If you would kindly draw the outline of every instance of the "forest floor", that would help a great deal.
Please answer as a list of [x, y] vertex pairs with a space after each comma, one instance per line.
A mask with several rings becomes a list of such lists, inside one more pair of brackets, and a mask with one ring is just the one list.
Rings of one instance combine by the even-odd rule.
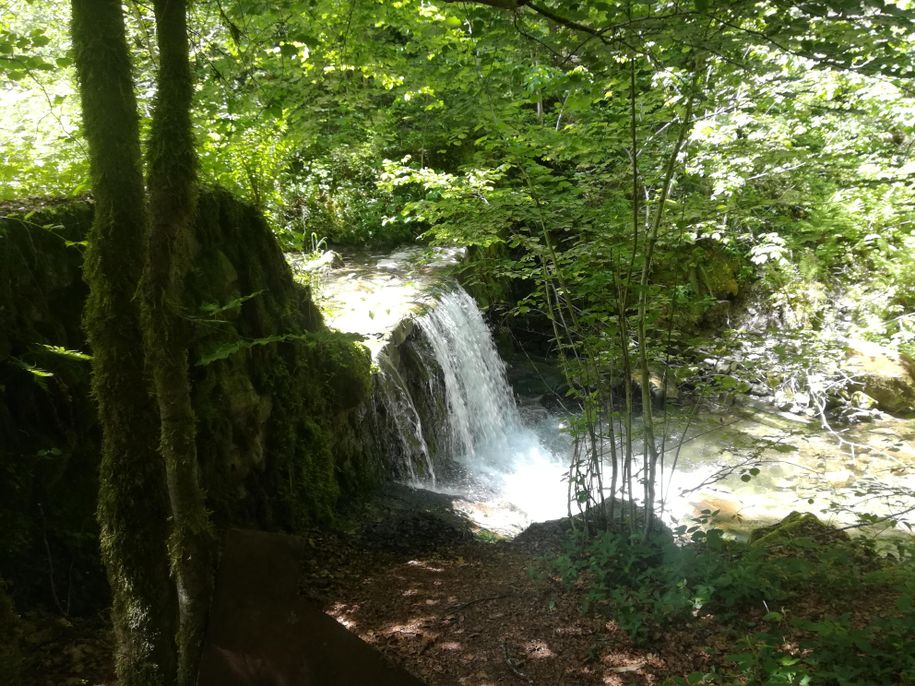
[[[413, 555], [356, 546], [346, 537], [317, 533], [310, 537], [322, 563], [306, 574], [303, 591], [323, 602], [325, 611], [389, 658], [430, 685], [443, 684], [601, 684], [624, 685], [660, 684], [666, 677], [706, 670], [712, 662], [710, 652], [731, 650], [720, 631], [675, 630], [667, 633], [649, 648], [635, 646], [611, 621], [581, 612], [579, 596], [531, 572], [544, 553], [544, 541], [498, 542], [470, 541]], [[103, 618], [74, 621], [35, 616], [25, 683], [37, 686], [115, 686], [111, 660], [112, 638]]]
[[[710, 614], [676, 626], [658, 627], [651, 639], [637, 644], [612, 620], [612, 612], [582, 611], [587, 592], [581, 585], [565, 586], [544, 564], [565, 549], [563, 522], [538, 523], [513, 540], [494, 540], [484, 532], [472, 533], [468, 523], [450, 510], [449, 496], [395, 486], [346, 519], [350, 524], [337, 531], [316, 530], [304, 537], [306, 551], [301, 565], [300, 593], [319, 602], [328, 614], [399, 665], [429, 684], [544, 684], [607, 684], [616, 686], [670, 684], [675, 677], [725, 671], [726, 656], [741, 652], [749, 635], [766, 630], [765, 606], [722, 621]], [[86, 621], [37, 616], [25, 618], [26, 682], [38, 686], [115, 686], [110, 655], [114, 643], [103, 615]], [[796, 616], [815, 617], [843, 613], [859, 626], [896, 598], [820, 593], [813, 582], [795, 598], [790, 611]]]
[[[460, 524], [450, 521], [442, 496], [422, 491], [397, 491], [380, 499], [381, 507], [360, 524], [361, 531], [355, 535], [318, 534], [309, 542], [316, 552], [312, 565], [306, 562], [301, 591], [321, 601], [327, 613], [394, 661], [429, 684], [544, 684], [607, 684], [617, 686], [668, 684], [691, 675], [734, 672], [727, 656], [748, 652], [748, 637], [768, 630], [765, 604], [724, 619], [706, 613], [679, 625], [654, 627], [649, 639], [636, 644], [614, 621], [606, 603], [599, 611], [585, 611], [587, 591], [580, 583], [567, 587], [547, 563], [566, 549], [565, 521], [536, 524], [513, 540], [491, 540], [479, 533], [470, 537]], [[790, 614], [811, 619], [844, 615], [852, 626], [863, 626], [896, 601], [896, 593], [848, 592], [840, 594], [811, 580], [792, 598]], [[799, 638], [796, 630], [785, 627], [785, 640], [791, 643]]]
[[[614, 622], [593, 613], [583, 613], [580, 589], [567, 589], [543, 570], [543, 559], [562, 551], [564, 535], [559, 524], [536, 525], [512, 541], [495, 541], [462, 535], [460, 528], [420, 505], [417, 510], [395, 508], [355, 537], [317, 534], [309, 541], [319, 555], [306, 568], [301, 591], [321, 601], [327, 613], [397, 663], [430, 684], [598, 684], [625, 685], [660, 684], [669, 677], [707, 671], [719, 656], [734, 651], [735, 637], [727, 627], [717, 626], [709, 619], [686, 628], [671, 628], [653, 639], [649, 647], [635, 645]], [[754, 630], [764, 611], [762, 607], [757, 618], [747, 618], [746, 631]]]
[[710, 652], [730, 651], [729, 639], [715, 631], [671, 630], [647, 648], [637, 646], [610, 620], [582, 612], [579, 595], [534, 572], [542, 553], [537, 542], [474, 542], [409, 556], [342, 549], [332, 571], [335, 581], [325, 594], [327, 612], [352, 631], [429, 684], [655, 684], [670, 676], [705, 671], [711, 664]]

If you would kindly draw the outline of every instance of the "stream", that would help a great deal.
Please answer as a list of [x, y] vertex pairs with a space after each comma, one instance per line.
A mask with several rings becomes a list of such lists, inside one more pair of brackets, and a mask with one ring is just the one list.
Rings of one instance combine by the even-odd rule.
[[[563, 415], [544, 405], [543, 395], [551, 389], [525, 382], [523, 394], [512, 389], [507, 378], [542, 377], [542, 364], [512, 360], [513, 368], [508, 370], [475, 303], [450, 275], [461, 256], [460, 250], [410, 248], [387, 254], [364, 253], [349, 255], [342, 266], [332, 266], [327, 258], [315, 269], [300, 256], [289, 257], [298, 276], [308, 281], [330, 327], [364, 336], [377, 369], [374, 405], [397, 480], [455, 497], [454, 506], [484, 530], [511, 537], [533, 522], [560, 518], [568, 513], [568, 463], [572, 450]], [[657, 488], [664, 502], [663, 519], [672, 526], [712, 514], [716, 525], [740, 535], [755, 527], [777, 521], [793, 510], [811, 512], [841, 528], [860, 524], [857, 513], [866, 512], [879, 519], [915, 507], [915, 422], [888, 417], [835, 431], [810, 418], [779, 411], [744, 397], [726, 407], [672, 408], [658, 420], [664, 435], [664, 465]], [[915, 513], [907, 512], [894, 524], [877, 522], [866, 528], [873, 533], [905, 533], [915, 522]]]

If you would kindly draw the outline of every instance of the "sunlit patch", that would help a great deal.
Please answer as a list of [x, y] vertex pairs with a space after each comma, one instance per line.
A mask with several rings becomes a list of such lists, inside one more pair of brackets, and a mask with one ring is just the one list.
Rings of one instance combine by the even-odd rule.
[[[646, 664], [645, 661], [638, 661], [634, 662], [628, 662], [624, 664], [620, 664], [608, 666], [608, 670], [613, 673], [620, 674], [632, 673], [641, 671]], [[606, 659], [602, 662], [609, 662]]]
[[427, 251], [417, 247], [405, 249], [391, 254], [351, 258], [343, 267], [327, 270], [315, 269], [306, 254], [288, 254], [287, 258], [296, 272], [305, 277], [312, 287], [317, 302], [330, 326], [341, 331], [361, 334], [374, 359], [377, 359], [389, 336], [402, 321], [414, 315], [432, 300], [433, 287], [441, 280], [435, 273], [454, 264], [463, 256], [463, 248], [439, 248], [434, 251], [430, 263]]
[[434, 623], [434, 618], [426, 616], [424, 617], [416, 617], [401, 623], [391, 624], [381, 629], [380, 633], [385, 636], [390, 637], [400, 636], [413, 637], [428, 637], [434, 635], [426, 629], [427, 625]]
[[410, 566], [418, 567], [427, 571], [430, 571], [438, 573], [445, 572], [444, 568], [432, 566], [429, 562], [421, 560], [409, 560], [406, 564]]
[[353, 615], [358, 612], [360, 608], [358, 604], [348, 604], [340, 602], [336, 602], [325, 612], [339, 623], [349, 630], [354, 630], [358, 625], [357, 621], [354, 619]]
[[527, 657], [533, 659], [541, 659], [555, 657], [555, 653], [551, 650], [546, 642], [539, 639], [535, 639], [530, 641], [529, 641], [524, 645], [524, 649], [527, 654]]
[[603, 667], [602, 683], [621, 686], [633, 683], [633, 675], [638, 674], [645, 675], [645, 670], [653, 671], [664, 669], [664, 664], [657, 654], [651, 653], [646, 653], [636, 656], [628, 653], [616, 651], [605, 654], [600, 660]]
[[554, 633], [558, 636], [580, 636], [593, 634], [593, 632], [590, 628], [586, 628], [578, 625], [570, 625], [572, 626], [558, 627], [554, 628]]
[[464, 649], [461, 643], [454, 641], [447, 641], [438, 644], [438, 646], [441, 650], [452, 651], [459, 651]]

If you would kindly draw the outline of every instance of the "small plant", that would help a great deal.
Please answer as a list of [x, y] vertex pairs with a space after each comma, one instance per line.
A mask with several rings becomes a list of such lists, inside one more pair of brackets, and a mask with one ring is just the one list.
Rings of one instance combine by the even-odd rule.
[[325, 251], [327, 242], [326, 237], [319, 238], [317, 232], [311, 232], [310, 235], [308, 252], [313, 257], [318, 257]]

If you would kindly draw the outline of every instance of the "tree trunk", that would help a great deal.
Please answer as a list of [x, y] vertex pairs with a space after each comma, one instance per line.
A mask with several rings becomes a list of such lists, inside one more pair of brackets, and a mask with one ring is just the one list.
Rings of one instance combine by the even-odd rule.
[[178, 591], [179, 611], [178, 647], [179, 651], [178, 684], [192, 686], [196, 680], [196, 670], [212, 588], [212, 535], [204, 494], [199, 482], [196, 447], [196, 419], [192, 405], [188, 363], [186, 319], [182, 315], [182, 298], [190, 260], [192, 225], [197, 199], [196, 164], [190, 116], [193, 88], [188, 52], [185, 0], [154, 0], [159, 52], [158, 88], [148, 149], [150, 214], [149, 250], [143, 284], [143, 320], [146, 348], [161, 419], [160, 449], [164, 460], [172, 520], [169, 548]]
[[85, 326], [93, 352], [93, 388], [103, 435], [98, 512], [102, 554], [112, 591], [112, 616], [116, 639], [116, 666], [119, 683], [125, 686], [172, 685], [176, 671], [175, 620], [175, 596], [166, 551], [168, 512], [164, 467], [156, 452], [157, 412], [146, 383], [141, 330], [135, 296], [145, 256], [146, 219], [137, 112], [120, 2], [116, 0], [72, 0], [72, 33], [96, 205], [84, 272], [90, 291], [85, 310]]

